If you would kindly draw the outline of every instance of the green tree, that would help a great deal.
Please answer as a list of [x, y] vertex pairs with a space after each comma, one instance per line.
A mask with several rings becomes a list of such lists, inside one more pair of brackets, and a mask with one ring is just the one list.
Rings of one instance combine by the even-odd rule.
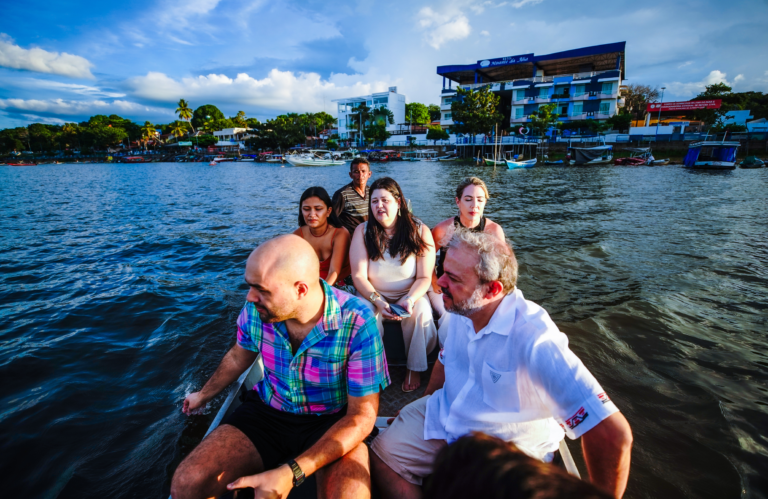
[[705, 90], [696, 96], [692, 101], [701, 100], [710, 100], [719, 99], [724, 101], [719, 109], [709, 109], [699, 110], [694, 113], [694, 118], [701, 121], [709, 125], [716, 125], [718, 128], [725, 129], [724, 121], [728, 111], [738, 110], [739, 106], [729, 102], [731, 94], [732, 88], [724, 83], [718, 83], [705, 86]]
[[157, 133], [154, 125], [150, 121], [146, 121], [142, 129], [142, 138], [144, 141], [145, 151], [149, 142], [154, 139]]
[[331, 115], [325, 112], [320, 112], [315, 115], [318, 122], [319, 129], [324, 130], [332, 128], [336, 125], [337, 119]]
[[178, 106], [175, 112], [176, 112], [181, 120], [183, 120], [190, 124], [193, 132], [195, 131], [194, 126], [191, 125], [191, 120], [193, 116], [193, 112], [186, 101], [184, 99], [180, 99], [177, 105]]
[[432, 122], [429, 110], [427, 106], [421, 103], [414, 102], [405, 104], [405, 117], [406, 123], [423, 125]]
[[547, 104], [549, 105], [540, 106], [539, 109], [530, 116], [530, 128], [535, 131], [536, 131], [539, 136], [543, 136], [549, 128], [557, 125], [559, 116], [555, 111], [557, 108], [557, 104]]
[[357, 130], [361, 130], [361, 142], [365, 142], [365, 136], [363, 132], [371, 116], [371, 108], [364, 104], [359, 104], [354, 111], [352, 120], [357, 126]]
[[386, 127], [386, 123], [394, 124], [394, 113], [385, 106], [382, 106], [377, 108], [372, 111], [372, 118], [374, 123]]
[[441, 111], [440, 106], [439, 106], [435, 104], [430, 104], [428, 107], [428, 111], [430, 115], [430, 121], [440, 121], [441, 117]]
[[489, 85], [480, 87], [476, 90], [457, 87], [457, 98], [451, 105], [452, 118], [454, 122], [452, 132], [467, 134], [473, 137], [479, 134], [490, 134], [496, 124], [500, 122], [503, 118], [502, 114], [498, 112], [497, 107], [500, 101], [500, 97], [492, 92]]
[[186, 123], [180, 121], [176, 121], [170, 125], [170, 133], [175, 136], [177, 140], [184, 135], [187, 131], [187, 123]]
[[238, 111], [237, 115], [235, 117], [231, 117], [230, 120], [238, 127], [243, 128], [248, 128], [247, 119], [244, 111]]
[[246, 120], [246, 124], [248, 128], [255, 129], [261, 124], [259, 120], [255, 118], [249, 118]]
[[387, 131], [385, 126], [378, 124], [374, 123], [369, 126], [365, 129], [365, 139], [370, 142], [374, 142], [382, 143], [386, 141], [390, 136], [391, 138], [391, 133]]
[[620, 113], [622, 114], [617, 114], [607, 119], [606, 123], [610, 124], [613, 128], [619, 132], [628, 132], [632, 122], [632, 115], [627, 113]]
[[191, 123], [194, 129], [198, 128], [207, 120], [222, 120], [226, 119], [223, 113], [214, 105], [207, 104], [199, 107], [193, 112], [193, 116], [191, 120]]
[[436, 145], [436, 140], [447, 140], [451, 137], [448, 132], [442, 129], [441, 125], [436, 125], [432, 126], [429, 126], [426, 137], [427, 140], [434, 140]]

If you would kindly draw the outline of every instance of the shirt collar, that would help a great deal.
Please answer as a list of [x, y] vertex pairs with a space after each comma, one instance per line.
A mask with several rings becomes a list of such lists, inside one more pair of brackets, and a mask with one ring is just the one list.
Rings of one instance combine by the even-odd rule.
[[324, 330], [337, 330], [340, 328], [341, 318], [341, 309], [337, 298], [331, 286], [322, 279], [320, 281], [324, 295], [324, 307], [323, 316], [321, 322]]
[[515, 290], [504, 297], [492, 316], [488, 324], [483, 328], [479, 332], [475, 333], [473, 324], [469, 318], [462, 317], [465, 321], [471, 338], [479, 338], [487, 334], [494, 333], [504, 336], [509, 336], [516, 316], [516, 311], [518, 299], [522, 299], [522, 293], [519, 289], [515, 288]]

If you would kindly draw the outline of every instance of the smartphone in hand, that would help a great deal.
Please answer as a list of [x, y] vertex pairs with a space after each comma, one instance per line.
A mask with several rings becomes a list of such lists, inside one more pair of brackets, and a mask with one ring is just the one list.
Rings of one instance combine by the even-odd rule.
[[390, 304], [389, 306], [392, 313], [402, 318], [412, 317], [411, 316], [411, 314], [407, 312], [407, 310], [400, 306], [396, 304]]

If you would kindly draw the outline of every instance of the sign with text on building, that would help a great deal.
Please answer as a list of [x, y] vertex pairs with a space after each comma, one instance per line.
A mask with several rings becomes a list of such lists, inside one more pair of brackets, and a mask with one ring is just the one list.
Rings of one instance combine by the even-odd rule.
[[647, 112], [670, 111], [687, 111], [707, 109], [717, 109], [721, 107], [722, 99], [715, 99], [713, 100], [685, 101], [679, 102], [653, 103], [647, 104]]
[[529, 62], [532, 62], [534, 54], [526, 54], [522, 55], [514, 56], [484, 60], [477, 61], [478, 65], [483, 68], [490, 68], [509, 65], [513, 64], [517, 64]]

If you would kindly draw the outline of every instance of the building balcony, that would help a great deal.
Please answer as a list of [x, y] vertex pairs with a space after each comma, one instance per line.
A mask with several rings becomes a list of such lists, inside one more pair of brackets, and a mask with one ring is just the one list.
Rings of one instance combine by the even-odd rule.
[[445, 120], [440, 120], [440, 125], [444, 127], [446, 126], [450, 126], [454, 124], [454, 121], [451, 119], [443, 119]]
[[442, 111], [451, 111], [451, 104], [453, 103], [449, 103], [447, 104], [441, 104], [440, 109]]

